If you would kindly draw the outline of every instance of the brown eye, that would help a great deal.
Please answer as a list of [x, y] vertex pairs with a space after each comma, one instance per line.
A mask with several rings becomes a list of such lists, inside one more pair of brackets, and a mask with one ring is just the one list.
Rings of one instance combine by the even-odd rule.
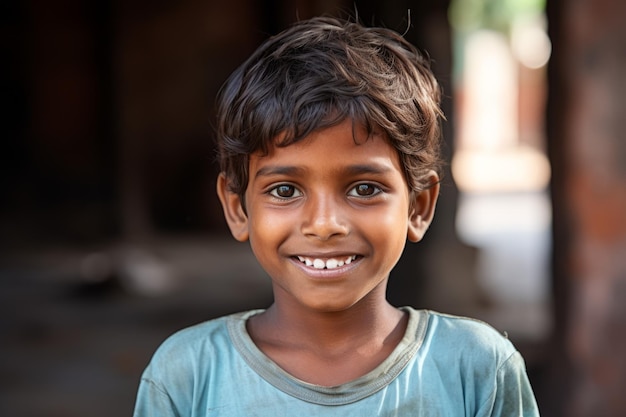
[[356, 191], [358, 195], [368, 196], [373, 194], [375, 190], [373, 189], [375, 188], [368, 184], [361, 184], [356, 187]]
[[350, 192], [349, 195], [353, 196], [364, 197], [370, 197], [376, 195], [381, 192], [380, 188], [372, 184], [366, 183], [356, 185]]
[[293, 196], [294, 192], [294, 191], [293, 187], [284, 185], [283, 185], [276, 188], [276, 194], [281, 197], [289, 197]]
[[270, 189], [270, 194], [275, 197], [286, 199], [284, 198], [291, 198], [296, 197], [300, 195], [300, 193], [294, 186], [286, 184], [282, 184], [277, 186], [271, 190]]

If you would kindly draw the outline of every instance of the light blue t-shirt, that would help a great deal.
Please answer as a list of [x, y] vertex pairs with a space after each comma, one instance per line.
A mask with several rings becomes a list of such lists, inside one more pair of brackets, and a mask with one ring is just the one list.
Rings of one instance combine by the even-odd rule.
[[246, 330], [246, 320], [261, 310], [251, 311], [223, 317], [190, 327], [173, 335], [160, 346], [142, 376], [135, 408], [134, 417], [203, 417], [207, 416], [238, 417], [266, 416], [271, 417], [292, 416], [429, 416], [539, 416], [537, 405], [527, 377], [522, 357], [510, 342], [491, 327], [479, 321], [405, 307], [409, 317], [406, 333], [391, 355], [373, 371], [353, 381], [335, 387], [325, 387], [306, 383], [286, 373], [256, 347]]

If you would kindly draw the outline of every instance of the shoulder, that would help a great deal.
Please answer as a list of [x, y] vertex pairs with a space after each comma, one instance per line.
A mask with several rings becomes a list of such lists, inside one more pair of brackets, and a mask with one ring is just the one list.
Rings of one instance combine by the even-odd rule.
[[438, 337], [449, 339], [464, 339], [478, 344], [482, 346], [493, 346], [513, 348], [507, 334], [496, 329], [486, 322], [472, 318], [441, 313], [433, 311], [427, 311], [429, 332], [436, 333]]
[[518, 352], [506, 335], [485, 322], [471, 318], [439, 313], [432, 311], [427, 311], [428, 322], [426, 334], [426, 340], [448, 358], [458, 360], [462, 363], [467, 361], [478, 362], [488, 362], [497, 368], [501, 366], [512, 356]]
[[223, 334], [226, 327], [226, 323], [228, 316], [206, 321], [183, 329], [176, 332], [170, 336], [160, 345], [155, 353], [155, 357], [180, 354], [186, 351], [198, 350], [202, 348], [211, 347], [212, 344], [220, 339]]
[[[472, 410], [471, 415], [523, 415], [536, 415], [536, 403], [527, 377], [523, 358], [506, 335], [483, 321], [429, 311], [422, 311], [426, 328], [422, 344], [419, 349], [417, 361], [422, 368], [424, 377], [431, 381], [439, 380], [441, 384], [432, 384], [436, 397], [453, 394], [449, 397], [452, 404], [457, 397], [453, 393], [460, 393], [465, 409]], [[443, 392], [435, 390], [438, 387], [444, 387]], [[493, 414], [494, 410], [508, 410]]]
[[136, 402], [136, 415], [196, 415], [191, 411], [203, 406], [212, 381], [229, 372], [229, 366], [233, 363], [236, 353], [230, 338], [229, 329], [235, 323], [239, 323], [253, 311], [221, 317], [191, 326], [172, 334], [159, 346], [142, 375]]
[[196, 369], [209, 366], [220, 356], [228, 355], [233, 349], [228, 330], [229, 323], [238, 321], [252, 312], [244, 312], [209, 320], [178, 331], [167, 338], [156, 350], [148, 366], [147, 372], [151, 372], [157, 374]]

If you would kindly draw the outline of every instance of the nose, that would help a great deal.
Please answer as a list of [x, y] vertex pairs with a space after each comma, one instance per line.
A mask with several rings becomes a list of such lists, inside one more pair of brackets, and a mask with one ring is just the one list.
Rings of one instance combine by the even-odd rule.
[[327, 195], [309, 197], [305, 205], [301, 227], [302, 233], [306, 236], [315, 238], [325, 241], [337, 236], [346, 236], [349, 232], [349, 225], [343, 204], [332, 197]]

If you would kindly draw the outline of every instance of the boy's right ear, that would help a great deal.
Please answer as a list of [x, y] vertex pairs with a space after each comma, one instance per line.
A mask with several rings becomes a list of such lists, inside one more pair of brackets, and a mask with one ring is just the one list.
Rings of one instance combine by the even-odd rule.
[[241, 242], [247, 241], [249, 237], [248, 224], [248, 219], [244, 209], [243, 204], [239, 195], [231, 191], [228, 186], [228, 181], [224, 173], [220, 173], [217, 180], [217, 193], [223, 209], [226, 220], [232, 235], [237, 240]]

